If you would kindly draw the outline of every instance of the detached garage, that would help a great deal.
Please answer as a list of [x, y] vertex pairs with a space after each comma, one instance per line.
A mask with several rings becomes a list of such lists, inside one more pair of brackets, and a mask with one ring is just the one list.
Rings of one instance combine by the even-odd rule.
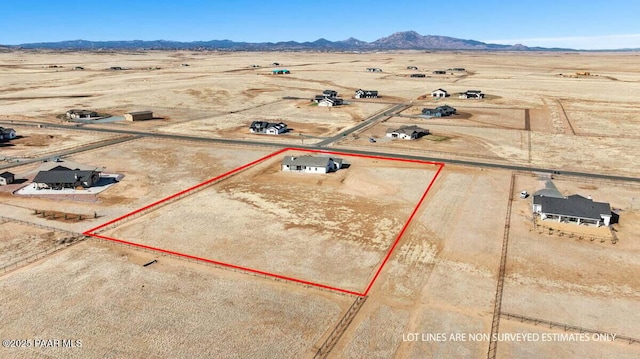
[[125, 114], [124, 116], [125, 120], [130, 121], [137, 121], [152, 120], [153, 118], [153, 112], [151, 111], [133, 111], [135, 112], [130, 112]]

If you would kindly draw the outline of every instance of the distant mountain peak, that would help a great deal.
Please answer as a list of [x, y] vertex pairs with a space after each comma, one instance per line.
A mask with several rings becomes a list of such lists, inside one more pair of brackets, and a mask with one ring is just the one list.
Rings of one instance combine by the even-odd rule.
[[422, 35], [414, 31], [404, 31], [395, 33], [372, 42], [367, 42], [351, 37], [345, 40], [333, 42], [323, 38], [310, 42], [301, 42], [289, 41], [258, 43], [236, 42], [229, 40], [219, 40], [184, 42], [162, 40], [144, 41], [140, 40], [122, 41], [97, 41], [77, 40], [47, 43], [33, 43], [7, 47], [12, 48], [72, 50], [113, 49], [129, 50], [158, 49], [170, 50], [185, 49], [197, 49], [251, 51], [284, 51], [307, 50], [338, 51], [353, 50], [362, 51], [407, 50], [508, 50], [517, 51], [540, 50], [569, 50], [567, 49], [556, 49], [530, 48], [521, 44], [511, 45], [490, 44], [474, 40], [467, 40], [444, 36], [428, 35]]

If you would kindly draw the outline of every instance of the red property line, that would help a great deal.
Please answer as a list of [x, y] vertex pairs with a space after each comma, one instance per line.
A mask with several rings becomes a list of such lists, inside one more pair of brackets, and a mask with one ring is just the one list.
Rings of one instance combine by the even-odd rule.
[[98, 226], [83, 233], [86, 235], [92, 235], [96, 231], [102, 228], [117, 222], [155, 206], [191, 191], [206, 185], [225, 177], [240, 171], [257, 163], [261, 162], [281, 153], [287, 151], [287, 148], [280, 150], [237, 168], [201, 183], [191, 187], [165, 198], [133, 211], [129, 213]]
[[231, 268], [262, 275], [269, 276], [285, 280], [303, 284], [322, 288], [345, 293], [355, 295], [362, 296], [362, 294], [357, 292], [347, 290], [318, 283], [312, 282], [268, 272], [262, 271], [255, 269], [213, 260], [173, 251], [122, 240], [96, 234], [89, 234], [90, 236], [137, 247], [151, 250], [167, 254], [205, 262]]
[[[151, 250], [180, 257], [201, 261], [252, 273], [258, 274], [316, 287], [359, 296], [366, 296], [369, 292], [400, 241], [444, 166], [444, 163], [370, 155], [352, 154], [330, 151], [287, 147], [218, 176], [184, 190], [100, 225], [83, 233], [89, 236]], [[191, 255], [118, 239], [96, 234], [95, 231], [120, 221], [177, 197], [235, 173], [287, 151], [296, 151], [329, 154], [333, 154], [365, 158], [408, 162], [424, 164], [437, 165], [438, 169], [428, 186], [395, 240], [391, 246], [377, 270], [374, 276], [367, 286], [365, 292], [357, 292], [327, 285], [250, 268]]]
[[385, 266], [393, 252], [409, 226], [417, 212], [427, 195], [435, 181], [444, 167], [444, 163], [440, 163], [437, 171], [435, 175], [412, 212], [409, 218], [401, 230], [396, 240], [395, 240], [376, 273], [364, 292], [362, 296], [366, 296], [377, 279], [383, 268]]

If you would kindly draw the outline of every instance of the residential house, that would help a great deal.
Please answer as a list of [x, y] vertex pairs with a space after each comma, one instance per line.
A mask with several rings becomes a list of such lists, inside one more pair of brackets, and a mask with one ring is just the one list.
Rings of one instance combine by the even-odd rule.
[[436, 107], [436, 110], [441, 112], [443, 116], [449, 116], [457, 113], [457, 110], [454, 108], [448, 105], [442, 105], [444, 106], [440, 106]]
[[426, 76], [425, 74], [417, 73], [413, 73], [415, 74], [411, 74], [410, 77], [415, 78], [425, 78]]
[[431, 74], [438, 75], [446, 75], [446, 71], [444, 70], [436, 70], [431, 72], [433, 73]]
[[365, 90], [359, 89], [355, 91], [355, 93], [354, 97], [357, 98], [377, 98], [378, 96], [378, 91], [372, 90]]
[[441, 98], [448, 97], [449, 95], [446, 90], [440, 88], [431, 92], [432, 97], [437, 98]]
[[459, 98], [470, 99], [480, 99], [484, 98], [485, 94], [484, 94], [479, 90], [467, 90], [467, 91], [460, 94]]
[[325, 97], [337, 97], [338, 93], [337, 91], [333, 90], [324, 90], [322, 94]]
[[602, 225], [609, 226], [612, 215], [611, 208], [609, 203], [599, 202], [595, 202], [591, 199], [576, 194], [565, 197], [546, 196], [537, 192], [533, 197], [533, 213], [540, 215], [541, 220], [555, 220], [559, 222], [564, 222], [580, 224], [594, 224], [598, 226]]
[[6, 128], [0, 127], [0, 141], [6, 141], [11, 140], [16, 138], [16, 131], [12, 128]]
[[80, 187], [89, 188], [96, 184], [100, 178], [99, 172], [94, 170], [81, 170], [77, 169], [73, 170], [69, 168], [61, 166], [57, 166], [47, 171], [39, 171], [33, 181], [34, 185], [39, 189], [55, 189], [59, 190], [65, 188], [75, 188]]
[[7, 185], [13, 183], [15, 180], [15, 176], [13, 173], [9, 172], [2, 172], [4, 173], [0, 173], [0, 185]]
[[272, 70], [272, 74], [276, 75], [285, 74], [290, 74], [290, 71], [286, 69], [274, 69], [276, 70]]
[[417, 126], [413, 125], [414, 126], [403, 126], [399, 128], [395, 129], [388, 129], [386, 132], [386, 137], [394, 138], [395, 139], [412, 140], [417, 139], [429, 134], [429, 130], [421, 128]]
[[418, 70], [418, 67], [414, 66], [407, 66], [407, 69], [410, 70]]
[[342, 167], [343, 161], [341, 158], [324, 156], [318, 156], [305, 155], [301, 156], [285, 156], [281, 163], [282, 171], [310, 173], [327, 173], [336, 171]]
[[329, 107], [342, 105], [343, 103], [343, 99], [335, 97], [326, 97], [324, 98], [318, 102], [318, 106]]
[[432, 117], [438, 117], [449, 116], [457, 113], [456, 109], [452, 107], [447, 105], [442, 105], [444, 106], [439, 106], [434, 109], [424, 108], [423, 107], [422, 114], [423, 116]]
[[86, 119], [99, 117], [98, 113], [94, 111], [86, 110], [75, 109], [71, 109], [66, 112], [66, 118], [69, 119]]
[[436, 109], [423, 108], [422, 111], [422, 115], [428, 117], [442, 117], [442, 112]]
[[278, 135], [284, 133], [288, 131], [286, 124], [281, 122], [279, 123], [272, 123], [264, 121], [253, 121], [251, 124], [249, 129], [251, 133], [258, 133], [263, 134]]
[[378, 68], [367, 68], [366, 70], [369, 72], [382, 72], [382, 69]]

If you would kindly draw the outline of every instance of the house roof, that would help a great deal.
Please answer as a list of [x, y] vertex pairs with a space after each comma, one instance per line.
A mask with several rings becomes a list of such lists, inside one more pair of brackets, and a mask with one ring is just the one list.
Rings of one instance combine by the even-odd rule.
[[447, 93], [447, 91], [443, 89], [439, 88], [437, 89], [432, 91], [432, 93], [439, 92], [443, 92]]
[[152, 114], [152, 111], [146, 110], [142, 111], [131, 111], [126, 114], [135, 115]]
[[534, 195], [534, 204], [541, 204], [541, 212], [545, 213], [572, 217], [576, 217], [590, 219], [600, 219], [602, 215], [610, 215], [611, 211], [610, 203], [596, 202], [579, 195], [573, 195], [561, 198], [553, 197], [548, 197], [540, 195]]
[[32, 182], [39, 183], [57, 183], [74, 184], [74, 183], [87, 181], [91, 176], [97, 173], [96, 171], [70, 170], [68, 169], [62, 170], [55, 170], [44, 171], [40, 171], [36, 176]]
[[411, 125], [413, 126], [403, 126], [399, 128], [395, 129], [389, 129], [385, 132], [390, 133], [400, 133], [408, 135], [412, 135], [414, 133], [428, 133], [429, 131], [430, 130], [424, 129], [415, 125]]
[[282, 165], [297, 166], [320, 167], [324, 167], [328, 166], [329, 162], [332, 161], [338, 163], [342, 163], [342, 159], [338, 158], [323, 156], [318, 156], [305, 155], [301, 156], [285, 156], [282, 162]]
[[7, 179], [8, 178], [14, 177], [14, 174], [10, 172], [6, 171], [2, 173], [0, 173], [0, 177]]
[[564, 198], [564, 197], [556, 187], [554, 183], [549, 180], [545, 182], [545, 188], [537, 191], [533, 194], [534, 198], [534, 201], [536, 196], [549, 197], [560, 198]]

